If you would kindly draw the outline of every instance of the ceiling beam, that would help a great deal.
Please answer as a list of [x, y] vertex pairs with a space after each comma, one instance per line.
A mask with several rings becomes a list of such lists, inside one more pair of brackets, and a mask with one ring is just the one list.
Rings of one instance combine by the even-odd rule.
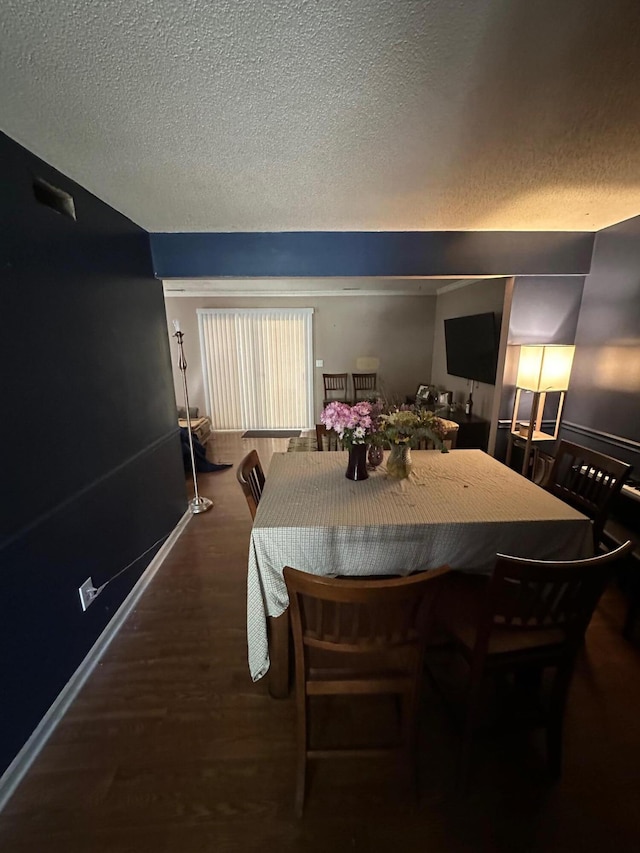
[[260, 278], [388, 276], [392, 277], [431, 276], [441, 277], [531, 275], [580, 275], [589, 273], [595, 232], [447, 232], [414, 232], [331, 232], [151, 233], [150, 237], [155, 276], [162, 279], [207, 277]]

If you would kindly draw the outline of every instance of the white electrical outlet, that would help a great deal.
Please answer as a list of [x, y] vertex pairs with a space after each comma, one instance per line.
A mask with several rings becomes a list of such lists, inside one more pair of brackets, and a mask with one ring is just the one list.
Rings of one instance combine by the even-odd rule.
[[82, 610], [86, 611], [90, 604], [94, 601], [98, 594], [98, 590], [94, 585], [90, 576], [78, 589]]

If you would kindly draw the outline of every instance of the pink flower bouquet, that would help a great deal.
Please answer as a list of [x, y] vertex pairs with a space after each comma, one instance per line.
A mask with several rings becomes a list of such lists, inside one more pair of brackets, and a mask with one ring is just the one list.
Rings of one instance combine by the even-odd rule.
[[372, 405], [368, 402], [360, 402], [353, 406], [336, 401], [328, 404], [321, 414], [320, 419], [327, 429], [333, 429], [338, 435], [346, 449], [359, 444], [367, 444], [374, 429], [374, 419], [372, 415]]

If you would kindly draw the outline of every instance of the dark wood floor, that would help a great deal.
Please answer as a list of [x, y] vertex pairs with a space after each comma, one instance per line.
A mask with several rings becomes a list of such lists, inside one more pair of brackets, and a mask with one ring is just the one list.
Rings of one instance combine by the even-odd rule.
[[[324, 762], [312, 779], [307, 809], [302, 822], [293, 818], [294, 750], [294, 701], [270, 699], [265, 682], [251, 683], [246, 664], [245, 574], [251, 518], [232, 469], [199, 477], [200, 492], [214, 500], [215, 508], [192, 521], [0, 817], [0, 849], [12, 853], [56, 853], [148, 851], [172, 853], [243, 851], [448, 851], [639, 851], [640, 843], [640, 651], [621, 639], [622, 608], [615, 588], [607, 594], [592, 622], [584, 654], [572, 687], [567, 718], [565, 773], [560, 783], [550, 784], [546, 775], [542, 738], [535, 733], [482, 738], [478, 745], [469, 795], [462, 800], [452, 795], [452, 771], [456, 737], [438, 697], [426, 684], [422, 720], [420, 801], [412, 811], [404, 802], [401, 782], [386, 766], [356, 761]], [[271, 452], [286, 449], [286, 440], [240, 439], [238, 435], [222, 434], [208, 448], [214, 460], [237, 462], [250, 447], [257, 447], [266, 468]], [[343, 723], [365, 719], [344, 707]]]

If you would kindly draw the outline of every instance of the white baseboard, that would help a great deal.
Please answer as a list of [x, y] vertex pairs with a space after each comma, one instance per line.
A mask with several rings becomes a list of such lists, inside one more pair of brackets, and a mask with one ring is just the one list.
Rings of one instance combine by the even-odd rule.
[[31, 765], [88, 678], [96, 665], [123, 624], [171, 550], [192, 516], [191, 512], [187, 510], [136, 583], [111, 620], [104, 629], [77, 669], [43, 717], [38, 725], [12, 762], [0, 778], [0, 812], [4, 808]]

